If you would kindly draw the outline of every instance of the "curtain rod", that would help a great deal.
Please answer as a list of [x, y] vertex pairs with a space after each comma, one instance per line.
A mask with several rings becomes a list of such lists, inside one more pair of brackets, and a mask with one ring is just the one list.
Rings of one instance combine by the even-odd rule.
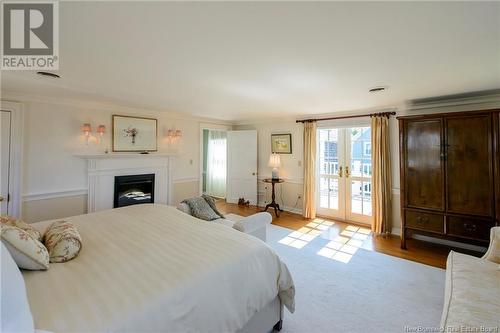
[[319, 121], [333, 120], [344, 119], [357, 118], [364, 117], [385, 116], [389, 118], [392, 115], [396, 115], [396, 112], [393, 111], [391, 112], [374, 113], [368, 114], [359, 115], [345, 116], [333, 117], [314, 119], [315, 118], [307, 119], [296, 120], [296, 123], [314, 122]]

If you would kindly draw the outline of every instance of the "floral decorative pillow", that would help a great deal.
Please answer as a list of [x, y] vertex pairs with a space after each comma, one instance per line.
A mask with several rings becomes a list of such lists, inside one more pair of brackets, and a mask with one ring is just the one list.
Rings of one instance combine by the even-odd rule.
[[66, 262], [71, 260], [77, 256], [81, 250], [82, 244], [81, 236], [75, 226], [69, 222], [63, 221], [58, 221], [51, 224], [44, 235], [44, 243], [48, 250], [51, 263], [56, 263]]
[[15, 217], [5, 216], [0, 216], [0, 223], [4, 225], [14, 226], [19, 228], [23, 230], [29, 234], [34, 238], [39, 241], [43, 240], [42, 239], [42, 236], [40, 232], [27, 223], [21, 220], [16, 219]]
[[9, 251], [12, 257], [20, 269], [21, 268], [31, 270], [46, 270], [49, 266], [49, 255], [45, 246], [27, 232], [17, 227], [8, 225], [2, 223], [0, 226], [1, 241]]

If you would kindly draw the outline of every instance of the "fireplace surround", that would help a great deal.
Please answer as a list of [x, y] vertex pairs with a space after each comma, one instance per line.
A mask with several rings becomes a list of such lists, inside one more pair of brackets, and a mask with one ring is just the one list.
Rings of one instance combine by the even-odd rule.
[[108, 154], [76, 155], [81, 158], [87, 160], [88, 188], [88, 212], [94, 212], [106, 209], [110, 209], [114, 207], [115, 176], [121, 176], [154, 174], [154, 203], [167, 204], [172, 204], [172, 194], [171, 171], [173, 154], [165, 154], [161, 153], [149, 154], [139, 154], [112, 153]]

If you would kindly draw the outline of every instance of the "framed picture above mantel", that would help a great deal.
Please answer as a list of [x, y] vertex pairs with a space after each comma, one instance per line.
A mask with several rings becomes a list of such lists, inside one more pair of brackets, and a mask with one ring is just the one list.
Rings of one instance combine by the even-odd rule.
[[272, 153], [281, 154], [292, 154], [292, 135], [289, 133], [285, 134], [271, 134], [271, 149]]
[[157, 119], [151, 118], [116, 115], [112, 115], [112, 148], [113, 152], [152, 152], [157, 151], [157, 146], [158, 128]]

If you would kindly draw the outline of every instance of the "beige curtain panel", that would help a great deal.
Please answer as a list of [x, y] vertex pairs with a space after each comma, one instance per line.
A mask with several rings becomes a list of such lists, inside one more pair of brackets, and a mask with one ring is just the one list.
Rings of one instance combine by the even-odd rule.
[[316, 218], [316, 149], [316, 131], [317, 127], [316, 122], [305, 122], [304, 125], [303, 137], [304, 149], [304, 171], [303, 194], [303, 216], [306, 218]]
[[372, 162], [372, 231], [375, 233], [383, 233], [390, 232], [391, 222], [390, 223], [391, 213], [391, 197], [392, 195], [390, 155], [389, 130], [389, 117], [384, 115], [382, 116], [372, 116], [371, 121]]

